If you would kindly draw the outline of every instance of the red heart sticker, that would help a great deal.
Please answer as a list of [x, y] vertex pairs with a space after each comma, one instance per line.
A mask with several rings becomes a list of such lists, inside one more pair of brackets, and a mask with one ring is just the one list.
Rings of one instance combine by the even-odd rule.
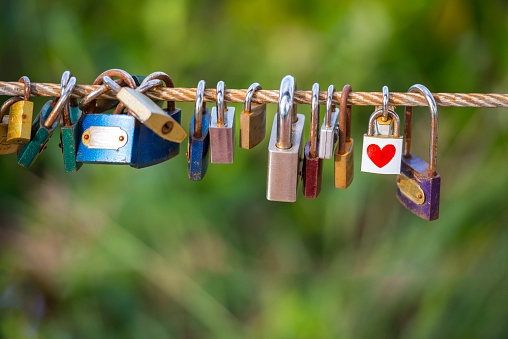
[[382, 150], [377, 144], [372, 144], [367, 147], [367, 155], [371, 160], [377, 167], [381, 168], [387, 165], [393, 158], [395, 156], [396, 150], [395, 146], [392, 144], [385, 145]]

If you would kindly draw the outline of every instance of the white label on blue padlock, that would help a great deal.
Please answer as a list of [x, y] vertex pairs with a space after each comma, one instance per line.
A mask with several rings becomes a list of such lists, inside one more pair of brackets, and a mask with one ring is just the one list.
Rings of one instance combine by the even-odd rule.
[[118, 149], [126, 145], [127, 141], [127, 134], [124, 130], [119, 127], [97, 126], [92, 126], [85, 131], [82, 136], [82, 141], [85, 146], [90, 149]]

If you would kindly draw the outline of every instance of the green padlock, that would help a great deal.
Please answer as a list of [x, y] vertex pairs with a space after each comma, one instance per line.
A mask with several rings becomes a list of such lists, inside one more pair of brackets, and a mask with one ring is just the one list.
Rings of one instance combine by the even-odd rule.
[[60, 115], [64, 106], [68, 104], [73, 89], [75, 86], [76, 80], [73, 76], [69, 81], [68, 86], [63, 90], [59, 99], [49, 101], [45, 104], [32, 126], [32, 140], [21, 147], [18, 151], [18, 163], [22, 166], [26, 168], [31, 166], [46, 147], [46, 145], [58, 124], [58, 118]]
[[[82, 163], [76, 161], [77, 146], [79, 139], [79, 121], [81, 117], [81, 111], [76, 102], [71, 99], [69, 103], [64, 106], [62, 110], [60, 122], [61, 129], [60, 138], [61, 141], [60, 146], [62, 150], [64, 162], [64, 168], [66, 172], [76, 172], [81, 168]], [[71, 91], [75, 88], [76, 80], [69, 71], [65, 71], [62, 77], [61, 86], [61, 92], [64, 92], [66, 88], [72, 86]], [[70, 79], [74, 79], [72, 83]]]

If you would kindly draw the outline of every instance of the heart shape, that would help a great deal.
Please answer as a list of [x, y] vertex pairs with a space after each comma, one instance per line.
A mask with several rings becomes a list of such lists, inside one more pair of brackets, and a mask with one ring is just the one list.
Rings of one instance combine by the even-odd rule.
[[393, 158], [395, 156], [396, 150], [395, 146], [392, 144], [385, 145], [382, 149], [376, 144], [372, 144], [367, 147], [367, 154], [370, 159], [377, 167], [381, 168], [387, 165]]

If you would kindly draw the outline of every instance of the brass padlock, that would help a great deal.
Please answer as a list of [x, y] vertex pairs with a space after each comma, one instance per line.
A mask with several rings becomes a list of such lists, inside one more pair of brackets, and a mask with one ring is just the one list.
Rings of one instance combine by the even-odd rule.
[[242, 112], [240, 116], [240, 147], [246, 149], [252, 149], [264, 139], [266, 131], [266, 103], [252, 105], [251, 101], [253, 95], [256, 90], [261, 90], [262, 88], [259, 83], [253, 83], [248, 89], [246, 94], [244, 110]]
[[282, 80], [279, 93], [278, 110], [274, 120], [268, 150], [267, 196], [267, 200], [287, 202], [294, 202], [297, 198], [298, 185], [303, 157], [302, 151], [303, 141], [303, 132], [305, 120], [305, 115], [296, 113], [296, 106], [293, 101], [296, 87], [295, 79], [291, 76], [287, 74]]
[[8, 143], [21, 144], [25, 144], [31, 140], [31, 135], [34, 103], [30, 101], [30, 91], [31, 87], [29, 78], [27, 76], [23, 76], [17, 81], [24, 83], [24, 99], [15, 103], [10, 107], [8, 131], [6, 139]]
[[139, 121], [159, 136], [164, 139], [175, 142], [180, 143], [184, 140], [187, 135], [185, 131], [179, 123], [165, 112], [147, 96], [129, 87], [121, 87], [113, 80], [109, 76], [105, 75], [102, 79], [104, 83], [113, 90], [119, 100], [123, 104], [130, 110], [129, 112]]
[[[342, 91], [339, 115], [339, 142], [336, 148], [334, 156], [334, 166], [335, 186], [336, 188], [345, 189], [351, 184], [354, 176], [354, 163], [353, 152], [354, 140], [350, 137], [351, 131], [351, 105], [347, 105], [348, 96], [352, 90], [350, 84], [344, 86]], [[332, 102], [330, 96], [327, 99], [327, 105]]]
[[21, 97], [11, 97], [1, 106], [0, 111], [0, 154], [2, 155], [9, 154], [17, 152], [21, 145], [17, 144], [11, 144], [7, 142], [8, 125], [9, 121], [9, 116], [5, 114], [10, 107], [14, 104], [24, 99]]

